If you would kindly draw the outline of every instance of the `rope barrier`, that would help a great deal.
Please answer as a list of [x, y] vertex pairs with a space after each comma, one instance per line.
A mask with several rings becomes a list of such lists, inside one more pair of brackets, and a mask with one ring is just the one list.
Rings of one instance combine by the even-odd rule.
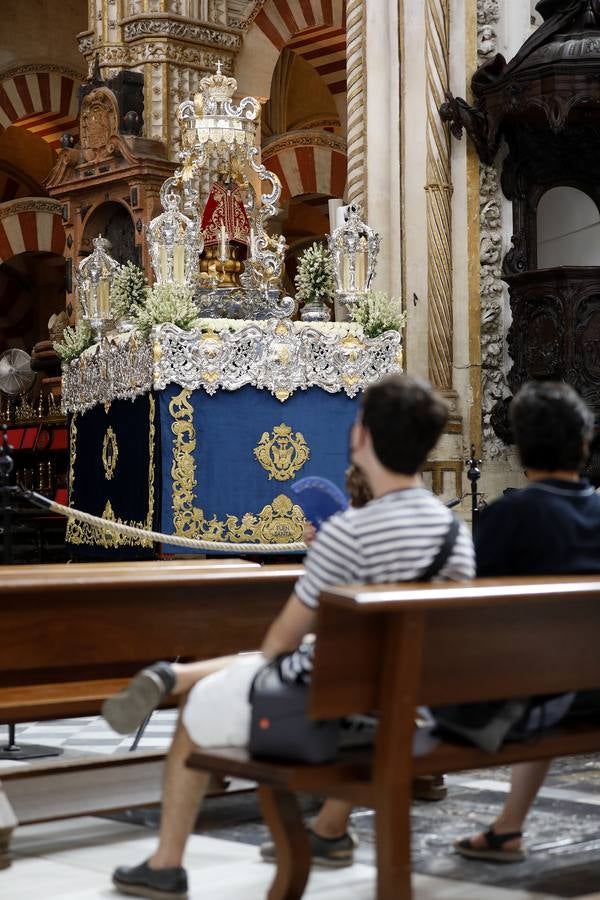
[[213, 551], [233, 553], [279, 553], [304, 552], [307, 548], [305, 542], [297, 542], [278, 545], [264, 543], [242, 542], [233, 544], [220, 541], [202, 540], [175, 535], [169, 535], [107, 520], [79, 510], [58, 503], [32, 491], [21, 491], [22, 495], [36, 505], [71, 519], [75, 519], [105, 530], [146, 539], [155, 542], [165, 543], [202, 551]]

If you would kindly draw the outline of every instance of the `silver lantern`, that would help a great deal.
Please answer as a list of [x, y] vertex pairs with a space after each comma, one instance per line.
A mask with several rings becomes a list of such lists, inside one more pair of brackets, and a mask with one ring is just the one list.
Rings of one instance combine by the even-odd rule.
[[120, 267], [119, 263], [108, 254], [112, 244], [106, 239], [100, 235], [92, 241], [93, 249], [92, 253], [83, 260], [75, 271], [75, 279], [79, 301], [82, 309], [84, 321], [88, 322], [91, 327], [96, 342], [100, 341], [108, 328], [113, 322], [110, 300], [111, 287], [113, 278]]
[[161, 201], [165, 212], [152, 219], [147, 228], [147, 237], [151, 262], [157, 284], [166, 284], [174, 282], [190, 285], [197, 276], [199, 256], [203, 249], [203, 241], [197, 224], [181, 212], [181, 196], [174, 188], [174, 179], [170, 178], [163, 185], [161, 192]]
[[375, 274], [377, 258], [380, 246], [380, 236], [360, 219], [360, 207], [352, 203], [348, 208], [347, 221], [333, 232], [328, 238], [329, 248], [333, 258], [337, 297], [344, 306], [350, 307], [369, 291]]

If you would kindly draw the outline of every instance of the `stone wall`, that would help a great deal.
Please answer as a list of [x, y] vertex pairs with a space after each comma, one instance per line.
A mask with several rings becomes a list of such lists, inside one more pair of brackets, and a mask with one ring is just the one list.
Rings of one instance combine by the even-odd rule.
[[76, 34], [87, 29], [87, 0], [13, 0], [2, 0], [0, 11], [3, 39], [0, 45], [0, 72], [14, 67], [32, 63], [53, 63], [85, 73], [85, 64], [78, 50]]

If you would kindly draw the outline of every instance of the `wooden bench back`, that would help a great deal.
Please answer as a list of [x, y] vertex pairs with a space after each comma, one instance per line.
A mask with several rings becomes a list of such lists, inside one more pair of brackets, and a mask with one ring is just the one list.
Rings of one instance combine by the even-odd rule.
[[498, 699], [579, 689], [600, 688], [600, 579], [593, 577], [580, 578], [526, 579], [498, 579], [451, 585], [403, 585], [380, 587], [354, 586], [332, 590], [323, 595], [319, 612], [317, 650], [310, 714], [318, 718], [364, 712], [376, 706], [381, 679], [390, 671], [389, 660], [400, 645], [411, 658], [405, 671], [418, 667], [414, 701], [429, 705]]
[[76, 682], [84, 679], [125, 677], [151, 661], [163, 658], [199, 659], [258, 648], [270, 623], [288, 598], [302, 569], [296, 565], [221, 564], [207, 561], [155, 562], [0, 567], [0, 688], [54, 682]]

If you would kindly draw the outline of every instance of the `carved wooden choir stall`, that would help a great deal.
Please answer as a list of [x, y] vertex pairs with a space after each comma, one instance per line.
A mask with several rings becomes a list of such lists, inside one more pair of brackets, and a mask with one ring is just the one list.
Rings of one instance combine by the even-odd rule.
[[[600, 4], [586, 0], [543, 0], [536, 6], [544, 20], [509, 63], [499, 54], [479, 68], [472, 79], [473, 106], [449, 94], [440, 112], [458, 139], [465, 129], [484, 164], [492, 164], [503, 144], [508, 150], [502, 161], [502, 190], [513, 206], [513, 245], [504, 258], [503, 277], [509, 287], [512, 322], [507, 338], [512, 364], [507, 380], [512, 395], [529, 379], [555, 379], [568, 381], [581, 393], [600, 419], [600, 244], [595, 230], [600, 216], [600, 83], [597, 76], [600, 63]], [[501, 397], [493, 410], [492, 423], [497, 434], [507, 443], [512, 443], [507, 414], [510, 397]], [[589, 475], [600, 481], [600, 455], [597, 450], [592, 456]], [[569, 226], [574, 242], [569, 247]]]

